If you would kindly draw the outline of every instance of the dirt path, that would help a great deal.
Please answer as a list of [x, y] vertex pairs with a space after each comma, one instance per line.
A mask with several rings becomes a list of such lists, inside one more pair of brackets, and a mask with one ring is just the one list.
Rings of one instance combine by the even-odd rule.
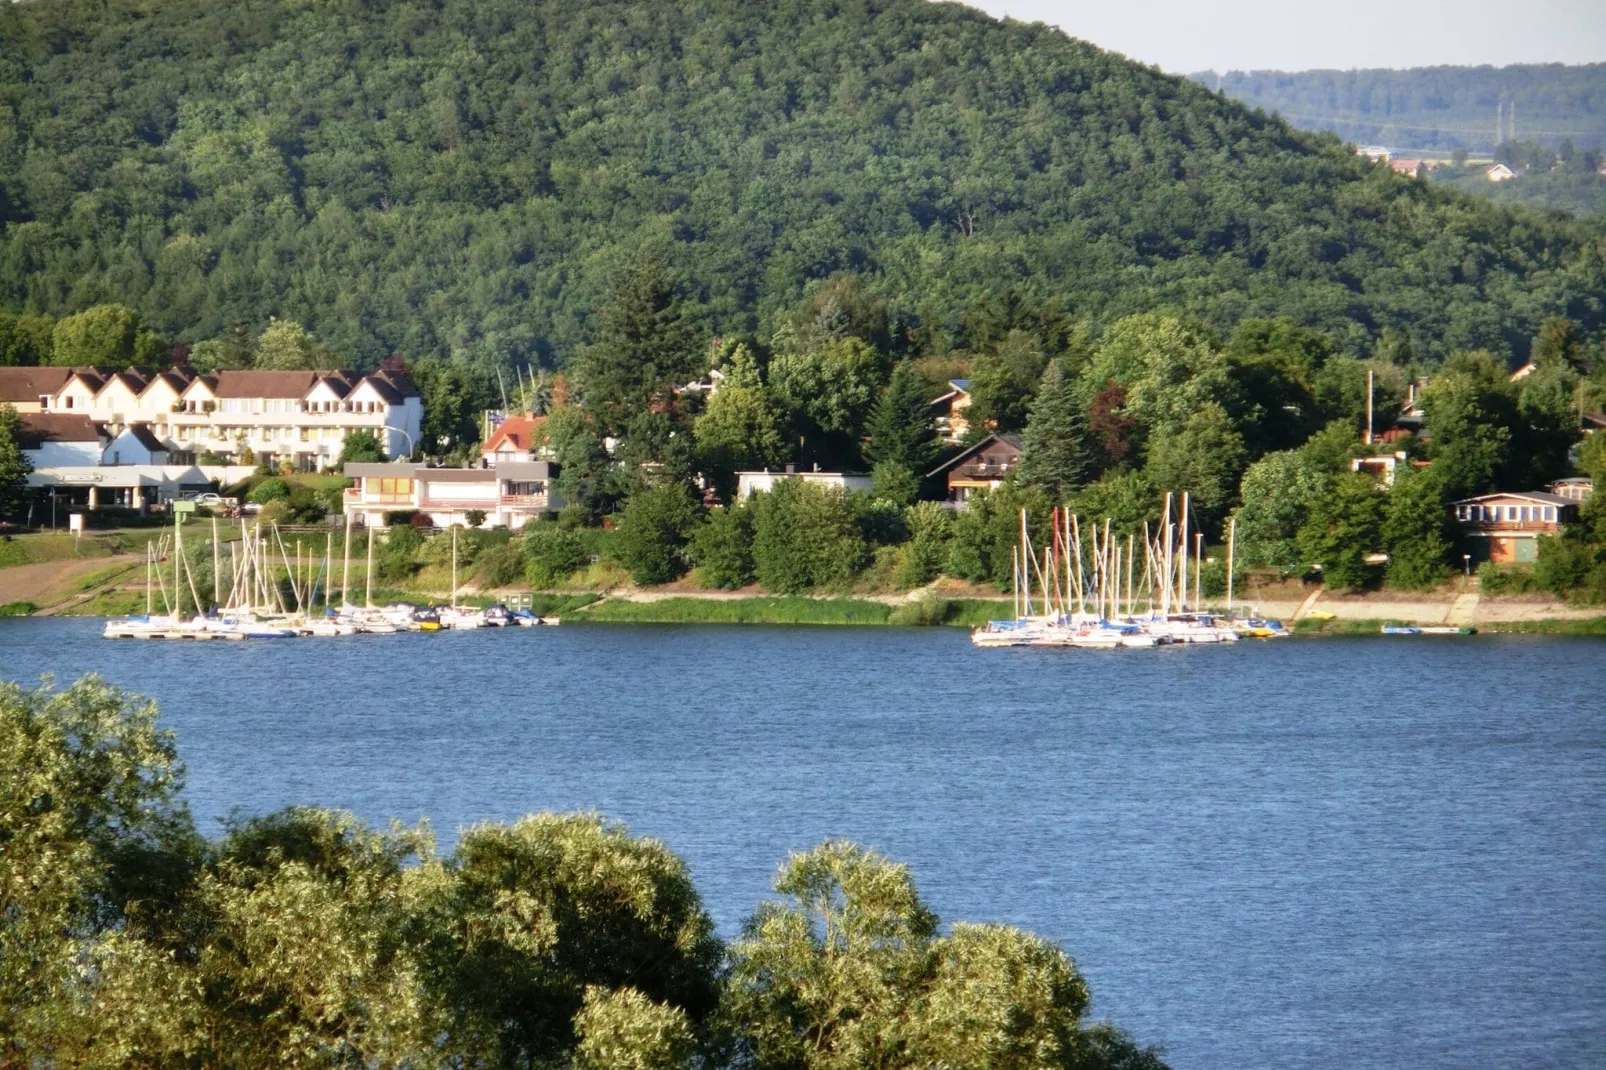
[[44, 607], [61, 601], [69, 596], [73, 582], [83, 575], [117, 565], [116, 559], [98, 557], [94, 558], [72, 559], [13, 566], [0, 569], [0, 604], [24, 600]]

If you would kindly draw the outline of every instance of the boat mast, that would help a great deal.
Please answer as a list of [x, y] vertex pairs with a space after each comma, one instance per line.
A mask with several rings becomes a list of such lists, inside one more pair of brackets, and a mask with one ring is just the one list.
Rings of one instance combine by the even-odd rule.
[[146, 606], [146, 617], [151, 616], [153, 607], [152, 600], [152, 544], [148, 538], [145, 568]]
[[1179, 611], [1186, 611], [1188, 586], [1187, 579], [1189, 550], [1188, 525], [1190, 506], [1190, 492], [1184, 491], [1182, 497], [1182, 504], [1179, 530], [1180, 534], [1178, 546], [1180, 553], [1179, 562], [1180, 566], [1177, 599]]
[[222, 599], [220, 587], [221, 583], [220, 550], [219, 532], [216, 515], [211, 518], [213, 551], [212, 600], [214, 606], [222, 607]]
[[1227, 616], [1231, 618], [1233, 607], [1234, 582], [1233, 573], [1234, 567], [1235, 533], [1236, 516], [1229, 517], [1229, 534], [1227, 556], [1227, 595], [1226, 608]]
[[457, 603], [458, 537], [458, 526], [454, 523], [451, 528], [452, 538], [452, 561], [451, 584], [451, 605], [455, 610]]
[[1131, 618], [1134, 614], [1133, 590], [1134, 552], [1134, 535], [1129, 533], [1127, 544], [1126, 577], [1126, 617]]
[[373, 525], [367, 525], [367, 558], [365, 572], [366, 585], [365, 602], [365, 607], [372, 610], [372, 573], [373, 551]]
[[1194, 577], [1195, 591], [1194, 607], [1196, 611], [1202, 610], [1202, 586], [1201, 581], [1203, 560], [1202, 551], [1203, 533], [1196, 533], [1196, 551]]
[[348, 514], [343, 516], [344, 543], [342, 577], [342, 609], [349, 605], [349, 572], [351, 529], [351, 516]]

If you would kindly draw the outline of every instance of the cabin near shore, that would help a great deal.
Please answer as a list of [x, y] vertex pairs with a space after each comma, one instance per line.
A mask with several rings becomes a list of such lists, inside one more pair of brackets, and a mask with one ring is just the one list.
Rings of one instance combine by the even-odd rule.
[[1559, 534], [1565, 524], [1577, 519], [1578, 499], [1544, 491], [1492, 493], [1462, 500], [1452, 504], [1454, 518], [1476, 561], [1488, 560], [1497, 564], [1530, 563], [1538, 561], [1538, 536]]

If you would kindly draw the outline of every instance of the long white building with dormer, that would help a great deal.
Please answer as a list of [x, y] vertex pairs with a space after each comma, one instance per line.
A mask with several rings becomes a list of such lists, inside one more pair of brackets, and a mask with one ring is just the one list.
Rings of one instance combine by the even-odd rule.
[[176, 464], [212, 463], [237, 466], [247, 458], [276, 467], [287, 462], [299, 470], [315, 471], [331, 467], [339, 458], [346, 436], [359, 430], [374, 434], [389, 456], [407, 456], [419, 445], [423, 406], [417, 390], [402, 371], [386, 368], [366, 375], [345, 371], [221, 371], [203, 374], [182, 366], [163, 370], [88, 368], [0, 368], [0, 401], [23, 412], [86, 417], [102, 429], [108, 442], [135, 428], [141, 441], [158, 444]]

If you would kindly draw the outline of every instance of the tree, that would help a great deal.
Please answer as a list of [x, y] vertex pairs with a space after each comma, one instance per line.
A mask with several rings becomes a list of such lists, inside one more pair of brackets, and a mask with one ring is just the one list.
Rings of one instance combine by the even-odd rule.
[[143, 934], [176, 911], [197, 863], [199, 846], [180, 796], [184, 776], [171, 733], [158, 728], [156, 707], [90, 676], [61, 691], [0, 683], [0, 871], [0, 1039], [0, 1061], [17, 1065], [63, 1041], [60, 1018], [50, 1007], [64, 1008], [81, 996], [85, 976], [78, 958], [83, 938], [103, 928], [122, 927]]
[[0, 404], [0, 520], [19, 520], [25, 511], [28, 495], [27, 475], [33, 470], [33, 465], [21, 447], [21, 422], [16, 410], [12, 405]]
[[688, 1018], [682, 1008], [654, 1001], [633, 987], [610, 990], [594, 985], [586, 987], [582, 1009], [574, 1018], [578, 1041], [575, 1052], [576, 1070], [680, 1070], [691, 1066], [696, 1046]]
[[1172, 316], [1144, 315], [1123, 318], [1110, 327], [1079, 379], [1079, 393], [1087, 405], [1096, 393], [1114, 383], [1123, 389], [1122, 411], [1139, 425], [1132, 438], [1139, 443], [1176, 434], [1194, 413], [1211, 403], [1233, 413], [1242, 407], [1239, 392], [1229, 373], [1227, 363], [1206, 332]]
[[567, 506], [579, 507], [589, 513], [595, 513], [604, 505], [611, 462], [601, 436], [587, 413], [578, 406], [564, 404], [554, 406], [540, 430], [559, 471], [552, 485]]
[[22, 315], [0, 312], [0, 367], [13, 366], [37, 366], [50, 364], [52, 355], [54, 320], [48, 316]]
[[665, 396], [670, 386], [690, 380], [701, 370], [695, 330], [676, 291], [677, 283], [661, 260], [639, 256], [615, 276], [602, 308], [599, 338], [580, 353], [577, 370], [585, 407], [605, 433], [619, 434], [633, 414], [646, 410], [655, 399]]
[[893, 1068], [984, 1066], [1028, 1070], [1070, 1067], [1163, 1066], [1153, 1052], [1141, 1050], [1113, 1029], [1084, 1030], [1080, 1022], [1091, 996], [1073, 962], [1056, 945], [1008, 926], [956, 924], [948, 936], [939, 935], [937, 918], [922, 901], [906, 868], [851, 843], [833, 842], [791, 857], [774, 884], [782, 899], [765, 903], [749, 918], [731, 952], [730, 1002], [743, 1037], [761, 1065], [831, 1070], [870, 1066]]
[[896, 461], [885, 460], [877, 463], [871, 472], [872, 492], [875, 498], [902, 506], [911, 504], [919, 497], [921, 482], [917, 474]]
[[703, 510], [686, 484], [674, 483], [641, 490], [631, 496], [620, 518], [620, 559], [636, 583], [642, 585], [669, 583], [679, 577], [688, 567], [686, 549], [703, 518]]
[[1306, 562], [1321, 566], [1324, 585], [1334, 588], [1360, 588], [1368, 582], [1372, 571], [1364, 559], [1379, 548], [1385, 503], [1382, 492], [1371, 478], [1357, 473], [1346, 473], [1334, 477], [1327, 492], [1312, 503], [1306, 520], [1298, 533], [1298, 544]]
[[717, 507], [709, 511], [706, 522], [694, 532], [691, 545], [692, 557], [698, 567], [699, 584], [706, 588], [736, 589], [752, 583], [756, 577], [753, 557], [754, 511], [739, 504], [726, 507]]
[[826, 342], [807, 350], [779, 350], [769, 366], [769, 382], [774, 394], [788, 413], [795, 442], [802, 452], [799, 460], [813, 459], [831, 465], [854, 463], [858, 454], [858, 444], [885, 373], [883, 355], [861, 339], [850, 337]]
[[[647, 1017], [697, 1030], [710, 1020], [718, 1001], [717, 973], [722, 950], [684, 864], [658, 841], [631, 838], [623, 827], [591, 814], [527, 816], [510, 825], [480, 825], [467, 830], [441, 872], [428, 875], [415, 932], [423, 982], [437, 1008], [444, 1049], [468, 1065], [549, 1065], [559, 1062], [589, 1026], [590, 1039], [581, 1043], [593, 1056], [633, 1020]], [[642, 996], [605, 1011], [591, 987], [614, 991], [630, 987]], [[649, 1011], [646, 1002], [677, 1010], [678, 1014]]]
[[1257, 457], [1270, 451], [1296, 448], [1321, 425], [1323, 414], [1317, 404], [1313, 382], [1332, 354], [1327, 339], [1284, 318], [1277, 320], [1245, 320], [1239, 323], [1226, 349], [1229, 366], [1250, 407], [1253, 416], [1241, 424], [1250, 455]]
[[1444, 491], [1444, 476], [1431, 468], [1421, 472], [1402, 465], [1387, 496], [1387, 503], [1380, 529], [1380, 535], [1385, 552], [1390, 556], [1385, 577], [1390, 585], [1408, 589], [1430, 588], [1443, 580], [1448, 573], [1446, 562], [1452, 545], [1450, 526], [1451, 509]]
[[711, 396], [703, 413], [694, 423], [697, 457], [702, 469], [709, 477], [721, 499], [728, 500], [735, 491], [737, 471], [780, 467], [786, 458], [785, 444], [779, 429], [779, 415], [762, 385], [740, 386], [725, 385]]
[[64, 317], [56, 323], [53, 333], [51, 363], [58, 366], [107, 365], [122, 366], [134, 362], [136, 341], [141, 325], [140, 317], [132, 309], [120, 304], [107, 304], [92, 307], [75, 315]]
[[359, 429], [346, 433], [337, 463], [342, 467], [348, 463], [379, 463], [387, 460], [384, 447], [377, 435], [370, 431]]
[[1039, 341], [1024, 330], [1011, 330], [996, 345], [985, 348], [972, 360], [969, 391], [972, 401], [965, 414], [969, 424], [968, 438], [976, 441], [995, 431], [1014, 431], [1023, 427], [1027, 418], [1029, 401], [1035, 385], [1044, 371], [1047, 358]]
[[321, 347], [306, 328], [300, 322], [273, 318], [259, 336], [254, 347], [256, 368], [268, 370], [312, 370], [329, 367], [333, 356]]
[[1442, 473], [1450, 498], [1463, 498], [1495, 490], [1507, 477], [1514, 426], [1518, 423], [1517, 400], [1501, 363], [1487, 353], [1459, 354], [1446, 365], [1422, 394], [1427, 426], [1431, 434], [1433, 463]]
[[895, 464], [918, 477], [927, 471], [936, 456], [937, 443], [930, 401], [922, 379], [912, 363], [906, 360], [895, 367], [887, 386], [875, 403], [868, 425], [870, 440], [865, 456], [876, 464]]
[[867, 550], [854, 509], [840, 488], [826, 488], [798, 479], [783, 479], [769, 492], [752, 495], [746, 507], [754, 511], [753, 558], [757, 579], [766, 589], [779, 594], [796, 594], [815, 588], [846, 585], [864, 562]]
[[1085, 485], [1069, 499], [1067, 504], [1076, 515], [1102, 522], [1106, 518], [1111, 521], [1111, 530], [1122, 535], [1136, 534], [1141, 536], [1144, 522], [1148, 522], [1151, 535], [1157, 531], [1161, 512], [1161, 497], [1142, 472], [1109, 472], [1098, 480]]
[[1025, 509], [1030, 530], [1042, 532], [1048, 528], [1051, 502], [1041, 490], [1007, 482], [996, 490], [972, 495], [966, 509], [954, 516], [944, 569], [947, 574], [976, 582], [991, 582], [1001, 590], [1010, 590], [1012, 582], [1012, 555], [1020, 537], [1021, 512]]
[[1330, 469], [1302, 450], [1286, 450], [1267, 454], [1246, 469], [1239, 491], [1240, 504], [1236, 511], [1235, 557], [1245, 568], [1266, 567], [1276, 568], [1286, 574], [1302, 570], [1298, 533], [1308, 517], [1313, 504], [1328, 492]]
[[1068, 377], [1058, 360], [1049, 364], [1030, 406], [1016, 477], [1022, 485], [1041, 489], [1054, 502], [1064, 502], [1093, 475], [1093, 466], [1090, 445], [1073, 381]]
[[1211, 402], [1203, 404], [1174, 434], [1159, 435], [1151, 440], [1145, 474], [1152, 485], [1165, 490], [1190, 493], [1192, 508], [1198, 512], [1201, 529], [1215, 529], [1230, 506], [1244, 467], [1246, 451], [1242, 438], [1221, 406]]

